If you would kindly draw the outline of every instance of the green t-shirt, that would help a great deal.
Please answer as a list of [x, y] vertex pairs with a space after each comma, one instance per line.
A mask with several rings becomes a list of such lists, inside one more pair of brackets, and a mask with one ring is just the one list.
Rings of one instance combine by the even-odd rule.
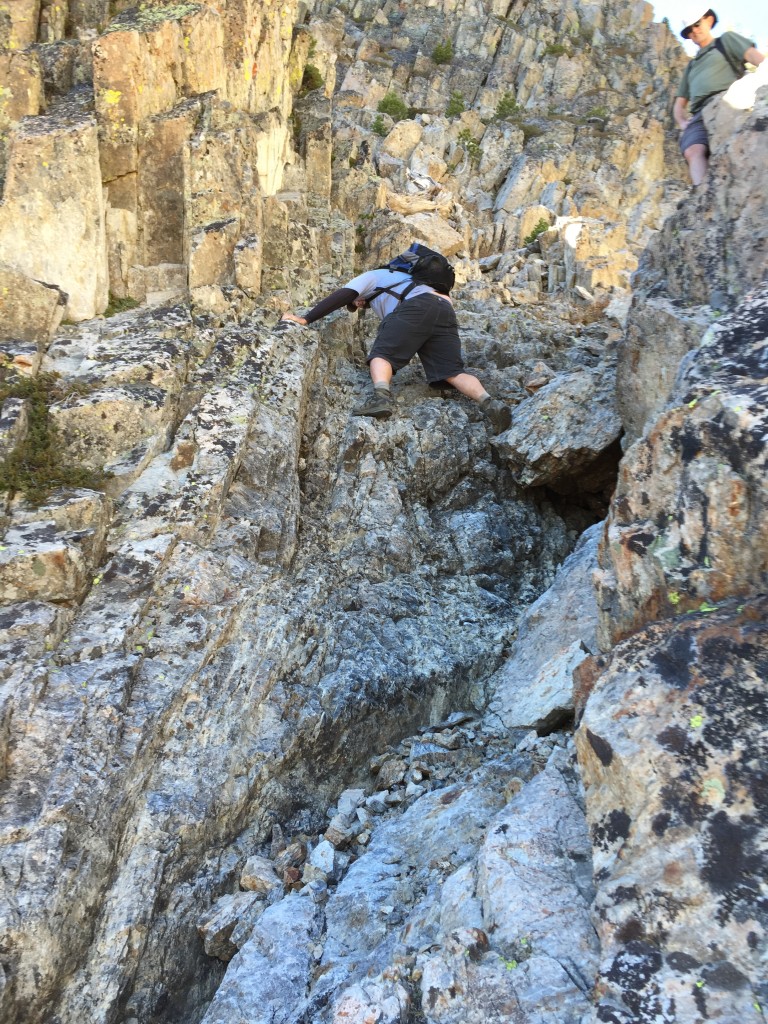
[[732, 65], [741, 66], [743, 62], [744, 52], [755, 44], [738, 33], [727, 31], [720, 36], [720, 40], [731, 62], [717, 49], [714, 42], [699, 50], [684, 71], [678, 90], [678, 96], [688, 99], [690, 113], [696, 113], [711, 96], [725, 91], [739, 78]]

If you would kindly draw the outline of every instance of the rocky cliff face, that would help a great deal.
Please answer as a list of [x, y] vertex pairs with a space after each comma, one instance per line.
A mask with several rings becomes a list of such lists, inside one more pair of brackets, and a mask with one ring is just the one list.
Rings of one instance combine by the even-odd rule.
[[[709, 185], [687, 199], [665, 111], [683, 58], [665, 26], [651, 24], [649, 5], [510, 3], [118, 4], [19, 2], [0, 18], [3, 199], [0, 209], [3, 502], [0, 586], [2, 872], [0, 1018], [5, 1022], [417, 1022], [759, 1021], [763, 1019], [765, 673], [765, 292], [761, 233], [748, 230], [764, 154], [765, 89], [750, 112], [719, 120]], [[416, 364], [397, 374], [397, 415], [384, 424], [349, 415], [364, 384], [368, 318], [339, 314], [312, 329], [273, 330], [277, 311], [307, 301], [418, 238], [445, 251], [457, 264], [459, 316], [469, 365], [514, 408], [511, 429], [494, 439], [474, 406], [455, 394], [430, 392]], [[34, 504], [23, 497], [23, 466], [44, 452], [55, 487]], [[146, 305], [102, 318], [109, 296]]]

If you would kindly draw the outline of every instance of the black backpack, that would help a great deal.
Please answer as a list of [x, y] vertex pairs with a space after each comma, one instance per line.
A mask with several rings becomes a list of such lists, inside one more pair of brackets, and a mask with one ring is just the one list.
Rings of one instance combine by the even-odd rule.
[[445, 256], [415, 241], [407, 251], [397, 256], [382, 268], [397, 272], [409, 274], [413, 280], [399, 293], [391, 287], [379, 287], [366, 300], [367, 305], [379, 295], [385, 292], [402, 301], [417, 285], [428, 285], [440, 294], [448, 295], [455, 283], [454, 269]]

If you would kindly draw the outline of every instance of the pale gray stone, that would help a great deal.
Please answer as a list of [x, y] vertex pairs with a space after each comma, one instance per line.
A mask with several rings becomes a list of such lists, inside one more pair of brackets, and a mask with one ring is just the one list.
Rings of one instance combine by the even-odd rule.
[[516, 479], [525, 487], [546, 485], [566, 493], [575, 490], [599, 490], [603, 483], [603, 476], [596, 468], [599, 458], [618, 439], [622, 424], [615, 408], [615, 368], [609, 365], [593, 371], [578, 371], [557, 376], [514, 410], [510, 428], [493, 441], [501, 456], [509, 461]]
[[349, 789], [342, 792], [339, 798], [337, 806], [339, 815], [353, 816], [364, 802], [366, 794], [364, 790], [360, 789]]
[[551, 587], [532, 604], [521, 620], [511, 655], [489, 682], [489, 719], [496, 715], [507, 728], [526, 727], [545, 728], [563, 721], [573, 711], [573, 692], [572, 671], [590, 653], [596, 653], [598, 649], [596, 634], [598, 611], [592, 576], [597, 568], [597, 549], [603, 526], [597, 523], [582, 536], [575, 550], [561, 566]]
[[302, 896], [291, 895], [267, 910], [260, 918], [247, 942], [232, 960], [226, 976], [203, 1019], [204, 1024], [229, 1024], [233, 1020], [244, 1018], [256, 1024], [271, 1024], [278, 1012], [284, 1020], [295, 1019], [304, 1002], [306, 989], [311, 977], [314, 945], [320, 933], [322, 912], [314, 901]]

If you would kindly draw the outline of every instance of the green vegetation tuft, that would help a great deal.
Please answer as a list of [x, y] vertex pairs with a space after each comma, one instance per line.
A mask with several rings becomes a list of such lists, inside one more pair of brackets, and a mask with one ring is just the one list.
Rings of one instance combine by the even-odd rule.
[[562, 44], [556, 43], [547, 46], [544, 51], [545, 56], [558, 56], [569, 53], [567, 47]]
[[373, 133], [381, 137], [385, 137], [388, 133], [388, 129], [381, 116], [377, 114], [371, 125], [371, 129]]
[[381, 113], [387, 114], [397, 121], [403, 120], [409, 118], [410, 114], [410, 109], [402, 99], [394, 93], [390, 92], [385, 95], [378, 105], [377, 110]]
[[523, 124], [521, 127], [525, 143], [544, 134], [544, 130], [541, 128], [533, 124]]
[[593, 118], [597, 118], [606, 119], [608, 116], [608, 109], [604, 106], [597, 106], [592, 108], [584, 115], [586, 119]]
[[322, 87], [325, 83], [323, 76], [317, 67], [311, 64], [307, 64], [303, 73], [301, 88], [299, 94], [300, 97], [304, 97], [310, 92]]
[[464, 129], [459, 132], [458, 139], [461, 143], [472, 165], [477, 165], [482, 157], [482, 149], [480, 144], [472, 135], [469, 129]]
[[118, 298], [110, 293], [108, 304], [104, 312], [104, 316], [108, 318], [126, 311], [137, 308], [140, 304], [137, 300], [129, 297]]
[[432, 59], [435, 64], [440, 65], [449, 64], [453, 59], [454, 54], [451, 40], [447, 40], [436, 46], [432, 52]]
[[523, 244], [528, 245], [533, 243], [537, 239], [539, 235], [548, 230], [550, 226], [549, 222], [542, 217], [536, 224], [530, 234], [523, 239]]
[[32, 504], [38, 505], [44, 502], [54, 489], [80, 487], [102, 491], [109, 474], [93, 471], [68, 463], [63, 457], [57, 429], [49, 414], [49, 406], [75, 394], [83, 394], [97, 386], [62, 382], [58, 374], [42, 373], [35, 377], [23, 376], [0, 366], [0, 408], [7, 398], [18, 398], [27, 401], [28, 419], [27, 435], [0, 464], [0, 492], [6, 492], [11, 496], [20, 493]]
[[457, 91], [452, 91], [446, 110], [446, 116], [450, 117], [454, 117], [458, 116], [465, 111], [466, 107], [464, 98], [461, 92]]
[[499, 101], [496, 108], [495, 115], [496, 118], [502, 120], [519, 115], [520, 109], [516, 101], [514, 94], [509, 92], [505, 92]]

